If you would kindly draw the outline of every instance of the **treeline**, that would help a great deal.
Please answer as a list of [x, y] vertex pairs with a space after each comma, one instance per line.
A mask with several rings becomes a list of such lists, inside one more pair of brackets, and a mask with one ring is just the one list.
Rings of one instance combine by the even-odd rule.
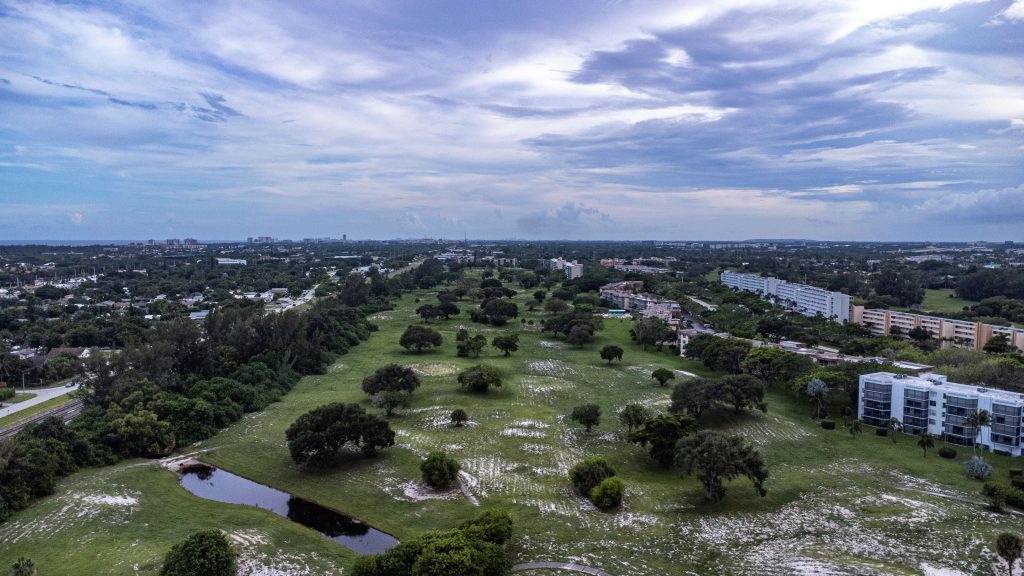
[[86, 362], [84, 389], [86, 405], [80, 417], [67, 425], [54, 417], [26, 429], [14, 438], [0, 444], [0, 519], [6, 519], [10, 511], [26, 507], [32, 499], [52, 493], [56, 480], [82, 467], [109, 464], [128, 457], [163, 457], [176, 449], [209, 437], [247, 413], [257, 411], [282, 397], [303, 375], [323, 373], [335, 358], [368, 337], [375, 327], [365, 319], [368, 313], [387, 308], [381, 301], [354, 309], [334, 297], [320, 300], [304, 312], [266, 313], [261, 306], [239, 304], [224, 307], [211, 314], [202, 328], [187, 319], [164, 322], [147, 334], [144, 342], [126, 347], [121, 353], [106, 355], [96, 351]]

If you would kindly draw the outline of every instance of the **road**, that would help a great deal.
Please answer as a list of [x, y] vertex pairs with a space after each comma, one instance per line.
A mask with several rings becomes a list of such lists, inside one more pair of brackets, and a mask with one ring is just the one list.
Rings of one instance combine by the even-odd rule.
[[78, 385], [71, 387], [66, 387], [62, 386], [53, 388], [35, 389], [25, 390], [29, 392], [36, 394], [34, 398], [15, 404], [0, 409], [0, 418], [13, 414], [51, 399], [59, 397], [78, 389]]

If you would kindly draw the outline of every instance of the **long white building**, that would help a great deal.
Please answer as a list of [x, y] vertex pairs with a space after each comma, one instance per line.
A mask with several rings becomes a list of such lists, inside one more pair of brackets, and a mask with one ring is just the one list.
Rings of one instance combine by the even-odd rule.
[[839, 322], [846, 322], [851, 320], [852, 301], [850, 296], [842, 293], [829, 291], [812, 286], [792, 283], [773, 277], [753, 275], [728, 271], [722, 271], [720, 279], [722, 283], [734, 289], [759, 293], [764, 298], [774, 299], [777, 303], [806, 316], [821, 315]]
[[[868, 425], [887, 427], [892, 417], [901, 422], [905, 433], [917, 435], [927, 432], [950, 443], [965, 446], [980, 445], [990, 450], [1015, 456], [1021, 456], [1022, 430], [1024, 423], [1024, 394], [949, 382], [945, 376], [930, 374], [925, 377], [917, 377], [881, 372], [861, 376], [859, 380], [860, 398], [857, 417]], [[978, 430], [968, 424], [968, 416], [982, 410], [989, 411], [992, 423]]]

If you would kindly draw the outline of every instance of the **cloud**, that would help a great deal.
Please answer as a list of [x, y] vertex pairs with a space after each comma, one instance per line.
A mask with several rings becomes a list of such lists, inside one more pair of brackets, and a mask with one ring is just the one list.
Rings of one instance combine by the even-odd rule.
[[70, 219], [72, 224], [77, 226], [82, 224], [84, 216], [80, 212], [76, 212], [72, 214]]
[[590, 236], [593, 232], [612, 229], [614, 222], [610, 215], [595, 208], [586, 206], [572, 201], [568, 201], [556, 208], [544, 211], [537, 211], [517, 218], [516, 222], [520, 231], [532, 235], [555, 238], [571, 238], [583, 232]]

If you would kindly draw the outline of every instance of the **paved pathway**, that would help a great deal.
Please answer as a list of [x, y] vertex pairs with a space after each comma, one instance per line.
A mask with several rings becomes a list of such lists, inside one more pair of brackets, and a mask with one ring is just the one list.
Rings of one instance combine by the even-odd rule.
[[594, 576], [610, 576], [612, 575], [598, 569], [573, 563], [555, 562], [530, 562], [513, 565], [512, 572], [526, 571], [526, 570], [550, 568], [576, 572], [587, 574]]
[[34, 398], [10, 405], [0, 409], [0, 417], [4, 417], [54, 398], [65, 395], [73, 391], [79, 389], [77, 383], [74, 387], [68, 387], [60, 386], [60, 387], [37, 389], [27, 389], [23, 392], [29, 392], [37, 395]]

